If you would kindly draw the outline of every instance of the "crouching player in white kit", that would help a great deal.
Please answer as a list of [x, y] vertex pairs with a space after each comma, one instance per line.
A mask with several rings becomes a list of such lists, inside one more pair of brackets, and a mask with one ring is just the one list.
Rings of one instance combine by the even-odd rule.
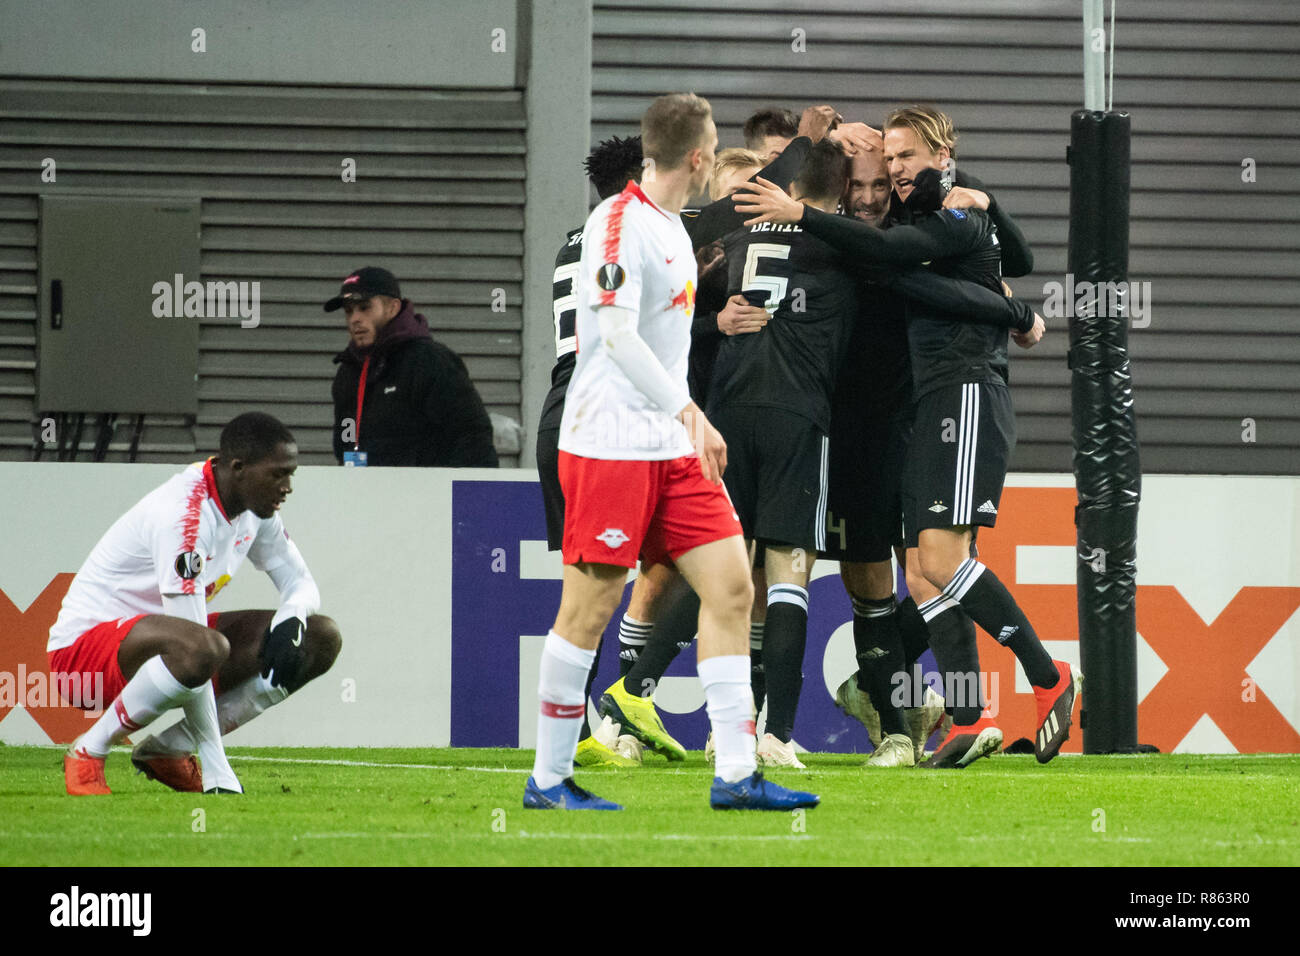
[[[333, 620], [313, 613], [321, 602], [317, 586], [276, 512], [292, 490], [291, 477], [297, 466], [296, 445], [290, 432], [273, 416], [254, 412], [235, 417], [222, 431], [218, 455], [175, 476], [138, 502], [103, 535], [70, 584], [48, 643], [51, 673], [102, 673], [105, 712], [65, 755], [65, 783], [70, 795], [109, 794], [103, 767], [110, 748], [170, 709], [183, 708], [184, 719], [158, 736], [138, 742], [130, 758], [138, 770], [180, 792], [243, 792], [225, 754], [221, 738], [330, 668], [342, 644]], [[271, 577], [280, 594], [280, 609], [207, 613], [206, 603], [226, 584], [246, 557]]]
[[697, 262], [679, 214], [687, 199], [706, 186], [718, 138], [708, 102], [692, 94], [673, 94], [656, 99], [642, 119], [643, 154], [649, 162], [641, 186], [631, 183], [619, 194], [603, 201], [588, 218], [577, 280], [577, 361], [569, 387], [559, 437], [559, 474], [566, 504], [563, 547], [564, 573], [561, 605], [540, 662], [538, 742], [533, 774], [525, 786], [524, 807], [552, 809], [622, 809], [579, 787], [572, 779], [574, 755], [586, 709], [585, 685], [598, 640], [620, 601], [627, 573], [641, 555], [651, 562], [672, 560], [699, 596], [698, 667], [715, 740], [716, 772], [709, 800], [714, 808], [786, 810], [817, 805], [819, 797], [778, 787], [756, 772], [753, 698], [750, 684], [749, 621], [753, 592], [739, 521], [719, 480], [726, 465], [726, 445], [688, 395], [687, 370]]

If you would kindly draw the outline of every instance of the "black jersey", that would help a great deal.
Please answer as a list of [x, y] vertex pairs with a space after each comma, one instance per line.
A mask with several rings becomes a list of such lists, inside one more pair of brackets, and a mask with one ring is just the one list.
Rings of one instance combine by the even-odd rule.
[[774, 314], [762, 331], [729, 337], [720, 345], [710, 393], [710, 406], [737, 405], [778, 407], [812, 421], [823, 432], [829, 431], [831, 393], [846, 351], [851, 325], [857, 317], [857, 280], [842, 268], [841, 257], [829, 246], [797, 226], [765, 223], [736, 230], [725, 237], [730, 294], [745, 294], [754, 304], [764, 304]]
[[[693, 317], [688, 369], [688, 385], [691, 396], [700, 408], [707, 408], [708, 391], [719, 345], [726, 337], [717, 325], [717, 316], [726, 306], [728, 279], [725, 257], [721, 250], [722, 244], [719, 239], [715, 244], [723, 258], [699, 276], [695, 299], [695, 312]], [[697, 264], [701, 261], [697, 253]]]
[[[682, 214], [683, 223], [696, 251], [714, 241], [722, 238], [740, 226], [748, 216], [736, 213], [732, 197], [723, 197], [700, 209], [683, 209]], [[792, 140], [785, 150], [748, 180], [753, 181], [760, 177], [786, 189], [798, 174], [812, 146], [811, 140], [805, 136], [799, 136]]]
[[851, 411], [855, 420], [866, 418], [888, 418], [911, 403], [912, 383], [904, 305], [902, 297], [877, 283], [863, 280], [858, 285], [858, 317], [852, 328], [844, 362], [836, 385], [834, 403], [837, 415], [840, 409]]
[[863, 281], [859, 287], [859, 316], [850, 337], [845, 360], [836, 388], [835, 415], [846, 411], [856, 420], [888, 419], [907, 410], [913, 399], [912, 365], [907, 318], [909, 312], [924, 308], [967, 322], [981, 323], [991, 328], [1027, 331], [1034, 322], [1034, 309], [1024, 300], [1008, 298], [972, 281], [948, 277], [922, 268], [891, 274], [872, 269], [879, 281]]
[[[1027, 241], [1017, 222], [998, 204], [995, 196], [982, 181], [966, 172], [963, 167], [958, 167], [954, 179], [954, 185], [982, 191], [988, 196], [987, 214], [996, 228], [1001, 251], [1002, 275], [1009, 277], [1027, 276], [1034, 269], [1034, 257]], [[912, 223], [914, 215], [898, 197], [896, 193], [891, 193], [889, 210], [884, 224], [885, 228], [894, 225]]]
[[[949, 280], [923, 268], [906, 273], [867, 267], [877, 281], [864, 281], [860, 291], [860, 317], [849, 344], [849, 352], [837, 386], [836, 413], [843, 409], [855, 419], [889, 416], [912, 402], [912, 378], [904, 296], [917, 299], [920, 303], [971, 320], [1027, 332], [1034, 322], [1034, 310], [1025, 302], [989, 294], [983, 285]], [[1033, 270], [1033, 254], [1016, 221], [997, 205], [995, 197], [981, 181], [958, 168], [955, 184], [984, 191], [989, 197], [988, 214], [996, 227], [1003, 275], [1020, 276]], [[881, 228], [910, 223], [912, 218], [894, 194], [891, 198], [891, 211]]]
[[573, 283], [578, 273], [582, 249], [583, 231], [581, 227], [568, 233], [565, 242], [556, 257], [552, 294], [553, 320], [555, 332], [556, 363], [552, 372], [550, 389], [544, 401], [538, 430], [559, 429], [567, 387], [576, 363], [576, 312], [577, 298]]
[[[807, 208], [802, 221], [807, 230], [845, 252], [855, 261], [867, 261], [904, 270], [926, 263], [935, 275], [965, 280], [999, 294], [1001, 286], [1000, 249], [995, 226], [981, 210], [943, 210], [918, 217], [915, 222], [882, 231], [862, 223]], [[942, 385], [977, 382], [1007, 382], [1007, 325], [986, 324], [968, 315], [926, 304], [909, 296], [904, 302], [916, 397]]]

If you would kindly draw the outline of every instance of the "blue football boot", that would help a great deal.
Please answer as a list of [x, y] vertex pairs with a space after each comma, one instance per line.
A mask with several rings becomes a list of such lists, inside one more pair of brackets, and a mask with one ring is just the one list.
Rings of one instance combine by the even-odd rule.
[[603, 799], [578, 786], [571, 777], [554, 786], [544, 790], [537, 786], [531, 775], [527, 782], [523, 802], [524, 808], [537, 809], [594, 810], [623, 810], [622, 806]]
[[733, 783], [727, 783], [719, 777], [714, 778], [710, 794], [710, 803], [713, 809], [742, 809], [787, 811], [818, 806], [821, 797], [811, 793], [790, 790], [764, 779], [761, 772], [756, 771], [752, 776]]

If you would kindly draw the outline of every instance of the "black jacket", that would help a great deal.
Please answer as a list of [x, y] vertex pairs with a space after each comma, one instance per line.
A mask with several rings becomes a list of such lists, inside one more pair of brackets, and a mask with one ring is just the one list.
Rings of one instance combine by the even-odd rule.
[[[344, 451], [356, 449], [365, 452], [370, 466], [498, 467], [490, 419], [459, 355], [432, 339], [425, 317], [414, 313], [410, 300], [404, 300], [401, 312], [381, 330], [373, 346], [362, 350], [351, 344], [333, 360], [339, 365], [332, 387], [334, 414], [333, 444], [336, 459], [342, 464]], [[368, 358], [365, 391], [357, 434], [357, 396], [362, 369]], [[344, 435], [356, 436], [360, 442], [344, 442]]]

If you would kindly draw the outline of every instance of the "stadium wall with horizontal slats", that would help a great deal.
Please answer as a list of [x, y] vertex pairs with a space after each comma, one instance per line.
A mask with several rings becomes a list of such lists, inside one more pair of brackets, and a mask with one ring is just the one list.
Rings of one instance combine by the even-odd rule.
[[[1130, 0], [1118, 5], [1113, 104], [1133, 115], [1130, 280], [1152, 283], [1149, 324], [1130, 335], [1143, 470], [1151, 472], [1300, 474], [1300, 235], [1300, 5], [1294, 3]], [[722, 146], [741, 144], [740, 125], [753, 110], [772, 103], [798, 110], [813, 102], [831, 102], [848, 117], [879, 125], [890, 106], [928, 101], [950, 112], [959, 130], [958, 162], [996, 191], [1000, 203], [1017, 216], [1036, 253], [1036, 272], [1010, 283], [1017, 294], [1041, 302], [1046, 283], [1065, 281], [1069, 171], [1065, 161], [1071, 112], [1082, 105], [1082, 10], [1078, 1], [852, 0], [747, 0], [742, 4], [597, 0], [594, 13], [592, 141], [630, 132], [653, 95], [691, 89], [712, 101]], [[1054, 318], [1045, 342], [1027, 354], [1013, 348], [1012, 381], [1019, 431], [1015, 470], [1071, 470], [1066, 318]], [[1256, 162], [1256, 182], [1242, 182], [1244, 158]], [[1255, 441], [1243, 441], [1250, 418]], [[806, 52], [794, 50], [800, 30]]]
[[[331, 358], [347, 344], [341, 313], [325, 314], [320, 307], [350, 271], [368, 263], [392, 269], [438, 339], [462, 355], [488, 409], [520, 421], [525, 137], [523, 98], [519, 91], [425, 91], [28, 79], [5, 81], [0, 97], [0, 459], [23, 459], [31, 454], [35, 359], [38, 194], [191, 197], [201, 199], [201, 280], [261, 282], [261, 323], [256, 329], [241, 329], [237, 320], [202, 320], [200, 337], [198, 417], [192, 430], [182, 419], [147, 417], [140, 460], [187, 461], [215, 447], [221, 426], [236, 414], [257, 407], [279, 416], [296, 434], [303, 463], [332, 463], [330, 385], [336, 367]], [[125, 458], [130, 423], [122, 420], [108, 460]], [[41, 183], [39, 172], [45, 155], [57, 158], [57, 184]], [[356, 183], [341, 180], [344, 157], [357, 160]], [[504, 289], [505, 311], [493, 311], [493, 290]], [[126, 355], [120, 358], [124, 374], [135, 374]]]

